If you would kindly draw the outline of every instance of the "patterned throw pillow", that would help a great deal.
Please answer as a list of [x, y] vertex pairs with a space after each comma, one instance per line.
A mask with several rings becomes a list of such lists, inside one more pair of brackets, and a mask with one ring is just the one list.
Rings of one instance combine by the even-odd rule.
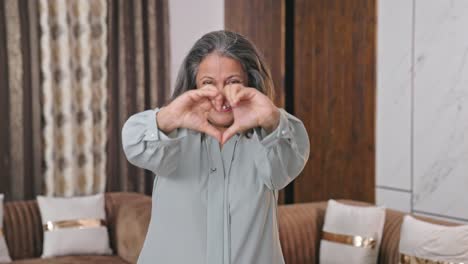
[[320, 249], [320, 264], [339, 264], [343, 263], [352, 264], [373, 264], [377, 263], [380, 244], [382, 236], [385, 219], [385, 209], [381, 207], [376, 207], [372, 206], [368, 207], [356, 206], [347, 205], [331, 200], [328, 203], [322, 234]]
[[3, 203], [4, 195], [2, 194], [0, 194], [0, 262], [10, 262], [11, 260], [8, 250], [4, 236], [3, 227]]
[[94, 254], [111, 254], [108, 231], [106, 226], [105, 201], [103, 194], [89, 196], [69, 198], [55, 198], [42, 196], [38, 196], [37, 199], [41, 215], [44, 233], [43, 250], [42, 258], [49, 257], [67, 255]]
[[399, 249], [400, 253], [400, 263], [404, 264], [417, 263], [468, 263], [468, 225], [450, 226], [437, 225], [419, 220], [411, 216], [405, 216], [401, 229]]

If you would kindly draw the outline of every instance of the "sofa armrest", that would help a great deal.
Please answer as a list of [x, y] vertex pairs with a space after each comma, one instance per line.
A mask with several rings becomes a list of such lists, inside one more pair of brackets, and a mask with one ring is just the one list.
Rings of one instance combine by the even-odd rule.
[[142, 194], [132, 193], [111, 193], [112, 199], [107, 199], [112, 201], [113, 221], [110, 232], [113, 247], [116, 251], [115, 253], [127, 262], [136, 263], [144, 242], [147, 232], [151, 216], [151, 197]]
[[302, 203], [287, 205], [280, 205], [278, 208], [278, 216], [280, 239], [284, 258], [286, 263], [299, 263], [303, 264], [310, 263], [318, 263], [319, 251], [321, 233], [327, 202], [319, 202], [317, 203]]

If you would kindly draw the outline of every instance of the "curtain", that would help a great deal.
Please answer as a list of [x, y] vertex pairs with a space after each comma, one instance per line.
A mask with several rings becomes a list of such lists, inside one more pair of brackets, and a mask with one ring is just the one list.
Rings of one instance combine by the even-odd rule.
[[163, 105], [170, 95], [169, 34], [168, 4], [167, 0], [146, 0], [142, 1], [108, 0], [109, 13], [108, 20], [108, 38], [109, 56], [108, 67], [109, 75], [108, 86], [109, 110], [110, 116], [108, 128], [109, 142], [108, 146], [107, 191], [130, 191], [150, 194], [152, 189], [153, 175], [149, 172], [135, 167], [128, 163], [122, 150], [121, 139], [121, 128], [128, 117], [137, 112]]
[[133, 113], [163, 105], [169, 97], [169, 49], [168, 0], [42, 0], [38, 1], [20, 0], [0, 0], [0, 193], [5, 193], [7, 200], [33, 199], [40, 194], [59, 196], [76, 196], [108, 191], [131, 191], [151, 194], [153, 177], [151, 173], [130, 165], [123, 154], [121, 143], [121, 129], [126, 119]]
[[42, 161], [41, 140], [40, 80], [40, 71], [39, 64], [40, 58], [38, 36], [38, 21], [37, 2], [24, 0], [6, 0], [0, 2], [0, 193], [5, 193], [7, 200], [32, 199], [38, 194], [42, 193], [44, 183], [41, 168]]
[[43, 127], [45, 170], [46, 195], [65, 196], [86, 195], [101, 192], [105, 189], [106, 136], [106, 103], [107, 99], [106, 86], [107, 73], [106, 64], [107, 54], [106, 43], [106, 23], [107, 9], [105, 0], [93, 0], [89, 1], [77, 0], [40, 0], [41, 57], [44, 128]]

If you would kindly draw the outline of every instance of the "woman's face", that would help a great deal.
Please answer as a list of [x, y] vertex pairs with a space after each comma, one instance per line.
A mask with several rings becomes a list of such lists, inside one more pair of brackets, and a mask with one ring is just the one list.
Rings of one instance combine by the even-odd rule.
[[[207, 85], [212, 85], [222, 92], [225, 86], [231, 84], [238, 83], [246, 85], [247, 81], [247, 77], [242, 68], [241, 64], [237, 61], [228, 57], [222, 56], [216, 53], [214, 53], [205, 57], [200, 64], [196, 78], [197, 89], [201, 88]], [[223, 110], [218, 111], [214, 108], [209, 112], [208, 121], [213, 125], [221, 129], [229, 127], [234, 121], [232, 110], [228, 102], [223, 97]]]

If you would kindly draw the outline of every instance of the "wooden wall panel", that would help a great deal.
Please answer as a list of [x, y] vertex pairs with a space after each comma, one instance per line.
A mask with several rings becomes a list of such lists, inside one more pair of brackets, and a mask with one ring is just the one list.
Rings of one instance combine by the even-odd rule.
[[267, 0], [263, 1], [251, 0], [225, 0], [225, 28], [242, 34], [252, 41], [263, 55], [266, 61], [270, 66], [276, 93], [275, 103], [280, 106], [284, 106], [284, 50], [284, 33], [285, 29], [284, 24], [284, 14], [285, 8], [284, 1], [280, 0]]
[[[225, 0], [225, 29], [234, 31], [240, 33], [250, 39], [264, 56], [267, 63], [270, 67], [275, 87], [275, 104], [280, 107], [285, 107], [285, 90], [284, 86], [285, 66], [285, 2], [281, 0]], [[285, 199], [285, 190], [279, 191], [279, 203], [284, 203]]]
[[294, 112], [305, 124], [308, 130], [311, 143], [311, 154], [307, 165], [302, 174], [294, 183], [294, 202], [303, 202], [325, 200], [331, 198], [344, 198], [374, 202], [375, 172], [375, 105], [376, 83], [376, 0], [354, 0], [350, 1], [340, 0], [295, 0], [295, 17], [294, 33], [295, 37], [294, 58]]

